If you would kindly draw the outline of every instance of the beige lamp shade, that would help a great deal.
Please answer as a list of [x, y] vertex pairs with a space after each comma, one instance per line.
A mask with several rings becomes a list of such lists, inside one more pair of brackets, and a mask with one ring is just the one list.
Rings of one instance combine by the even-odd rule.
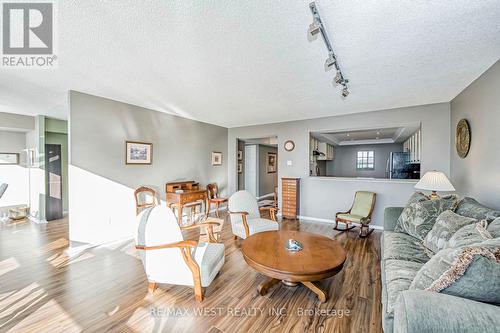
[[454, 187], [444, 173], [437, 171], [430, 171], [426, 172], [422, 178], [415, 186], [416, 189], [432, 191], [439, 191], [448, 192], [455, 191]]

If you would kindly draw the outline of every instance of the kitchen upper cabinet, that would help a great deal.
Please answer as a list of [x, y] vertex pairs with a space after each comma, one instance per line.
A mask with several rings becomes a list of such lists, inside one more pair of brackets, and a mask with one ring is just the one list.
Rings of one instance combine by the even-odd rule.
[[324, 154], [325, 155], [321, 155], [316, 159], [321, 160], [333, 160], [334, 158], [334, 146], [324, 142], [319, 142], [318, 149], [319, 152]]
[[419, 130], [416, 132], [405, 141], [403, 145], [404, 151], [410, 153], [410, 162], [413, 163], [421, 163], [421, 153], [422, 139], [421, 130]]

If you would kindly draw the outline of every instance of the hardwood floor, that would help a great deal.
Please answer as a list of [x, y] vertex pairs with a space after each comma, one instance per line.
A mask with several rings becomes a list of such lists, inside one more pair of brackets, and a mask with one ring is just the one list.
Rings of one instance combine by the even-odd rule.
[[[313, 293], [303, 286], [286, 287], [281, 284], [274, 286], [266, 296], [258, 296], [257, 287], [266, 278], [247, 266], [240, 252], [241, 240], [233, 241], [229, 222], [225, 223], [222, 236], [226, 249], [226, 262], [219, 275], [205, 293], [206, 299], [201, 303], [195, 303], [193, 288], [160, 284], [154, 294], [148, 294], [146, 277], [131, 240], [107, 246], [87, 248], [82, 244], [74, 244], [69, 248], [67, 220], [58, 220], [41, 226], [25, 221], [14, 223], [0, 223], [0, 332], [187, 332], [382, 332], [380, 296], [381, 292], [379, 260], [380, 232], [374, 232], [369, 238], [359, 239], [356, 231], [337, 234], [332, 225], [300, 221], [281, 222], [281, 228], [318, 233], [340, 241], [347, 252], [347, 260], [342, 271], [336, 276], [318, 283], [328, 294], [329, 300], [322, 305]], [[197, 239], [197, 234], [189, 234], [188, 238]]]

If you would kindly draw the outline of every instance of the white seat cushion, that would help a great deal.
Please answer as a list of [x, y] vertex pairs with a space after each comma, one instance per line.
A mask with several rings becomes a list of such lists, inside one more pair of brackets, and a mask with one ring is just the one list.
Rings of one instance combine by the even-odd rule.
[[[256, 233], [268, 231], [278, 230], [279, 226], [277, 222], [268, 219], [260, 218], [254, 218], [252, 219], [248, 219], [247, 221], [249, 228], [249, 234], [252, 235]], [[246, 237], [245, 230], [243, 224], [243, 222], [239, 221], [233, 221], [232, 224], [233, 234], [243, 239], [247, 238]]]
[[224, 249], [224, 245], [219, 243], [200, 243], [198, 247], [194, 250], [193, 255], [194, 258], [200, 268], [202, 287], [206, 287], [209, 286], [223, 265], [225, 260]]

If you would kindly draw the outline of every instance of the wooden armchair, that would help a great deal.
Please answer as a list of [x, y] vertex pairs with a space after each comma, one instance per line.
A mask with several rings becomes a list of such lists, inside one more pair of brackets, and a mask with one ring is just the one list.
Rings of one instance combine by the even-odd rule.
[[212, 204], [215, 204], [216, 208], [215, 214], [218, 219], [219, 217], [219, 208], [220, 204], [226, 203], [228, 200], [227, 198], [220, 198], [219, 195], [219, 191], [218, 187], [216, 183], [212, 183], [207, 185], [208, 198], [207, 203], [207, 211], [206, 213], [208, 217]]
[[[158, 199], [157, 194], [155, 190], [151, 188], [143, 186], [142, 186], [135, 190], [134, 195], [135, 200], [136, 204], [136, 215], [138, 215], [143, 209], [156, 206], [158, 205]], [[150, 200], [147, 200], [149, 196]]]
[[[144, 209], [137, 217], [138, 225], [135, 241], [149, 282], [148, 291], [153, 292], [159, 283], [190, 286], [194, 288], [196, 301], [202, 302], [203, 298], [203, 288], [209, 286], [216, 276], [223, 265], [225, 260], [224, 251], [224, 245], [212, 242], [204, 243], [183, 239], [182, 233], [175, 216], [170, 208], [158, 205]], [[219, 224], [210, 220], [202, 223], [182, 228], [186, 230], [202, 227], [206, 227], [211, 241], [215, 239], [212, 227]]]
[[[250, 192], [243, 190], [235, 193], [230, 197], [228, 202], [232, 231], [235, 239], [238, 237], [244, 239], [253, 234], [260, 232], [275, 230], [279, 230], [279, 226], [276, 220], [276, 215], [277, 209], [274, 207], [261, 207], [259, 210], [257, 200]], [[272, 220], [261, 218], [260, 212], [268, 210]]]
[[[342, 232], [353, 229], [356, 225], [350, 226], [348, 225], [355, 223], [360, 225], [360, 230], [359, 237], [363, 238], [368, 236], [374, 231], [369, 226], [376, 201], [376, 193], [363, 191], [356, 192], [353, 204], [350, 210], [346, 212], [340, 212], [336, 214], [335, 225], [334, 229]], [[345, 228], [340, 229], [338, 226], [339, 222], [345, 224]]]

